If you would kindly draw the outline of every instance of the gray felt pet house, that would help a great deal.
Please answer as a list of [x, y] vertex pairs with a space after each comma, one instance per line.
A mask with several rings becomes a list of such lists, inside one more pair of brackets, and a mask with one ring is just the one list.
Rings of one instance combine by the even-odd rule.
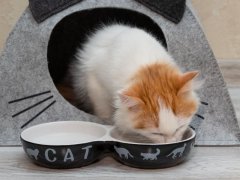
[[[205, 80], [203, 87], [198, 92], [202, 101], [207, 103], [203, 103], [200, 108], [197, 116], [194, 117], [192, 125], [197, 129], [197, 145], [239, 145], [239, 128], [231, 101], [217, 63], [202, 31], [196, 19], [192, 13], [189, 7], [185, 7], [185, 0], [155, 0], [151, 1], [147, 0], [98, 0], [58, 0], [54, 1], [50, 0], [30, 0], [30, 8], [26, 9], [8, 38], [5, 48], [0, 58], [0, 94], [1, 98], [0, 105], [0, 145], [20, 145], [19, 134], [25, 128], [36, 124], [53, 121], [72, 120], [92, 121], [101, 123], [105, 123], [96, 117], [88, 113], [90, 110], [85, 108], [84, 104], [79, 104], [80, 110], [67, 101], [56, 87], [63, 82], [67, 73], [68, 67], [76, 48], [81, 46], [88, 34], [96, 29], [98, 25], [108, 23], [119, 22], [133, 25], [146, 30], [155, 35], [174, 57], [179, 65], [186, 70], [200, 70], [202, 76]], [[203, 116], [205, 120], [201, 119]]]

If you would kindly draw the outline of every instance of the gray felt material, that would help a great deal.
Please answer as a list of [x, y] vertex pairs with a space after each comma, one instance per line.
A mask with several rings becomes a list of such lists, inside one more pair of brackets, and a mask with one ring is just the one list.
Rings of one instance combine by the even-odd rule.
[[73, 5], [82, 1], [83, 0], [29, 0], [29, 7], [31, 11], [33, 16], [38, 23], [40, 23], [49, 17]]
[[[49, 17], [65, 9], [70, 6], [80, 2], [83, 0], [29, 0], [29, 7], [33, 15], [33, 16], [38, 23], [40, 23]], [[181, 18], [182, 19], [185, 8], [185, 4], [186, 0], [136, 0], [152, 10], [162, 15], [166, 18], [176, 23], [180, 22]]]
[[181, 20], [183, 16], [185, 9], [185, 4], [186, 0], [136, 0], [152, 10], [153, 11], [160, 14], [161, 15], [175, 23], [179, 23]]
[[[201, 29], [196, 19], [187, 7], [182, 20], [178, 25], [171, 22], [137, 2], [130, 0], [119, 1], [109, 0], [100, 1], [96, 0], [88, 0], [70, 7], [59, 13], [49, 18], [41, 24], [37, 24], [28, 9], [24, 12], [11, 33], [6, 43], [6, 46], [0, 58], [0, 88], [0, 95], [1, 99], [0, 104], [0, 145], [20, 145], [20, 138], [21, 126], [35, 116], [51, 103], [55, 101], [57, 102], [48, 108], [31, 122], [26, 127], [45, 122], [67, 120], [74, 120], [93, 121], [103, 123], [103, 121], [91, 115], [85, 113], [79, 110], [66, 101], [59, 93], [54, 85], [49, 73], [47, 63], [47, 47], [49, 38], [52, 30], [56, 24], [65, 16], [80, 10], [97, 7], [118, 7], [135, 10], [145, 14], [153, 19], [162, 29], [166, 37], [169, 51], [184, 70], [200, 70], [205, 83], [202, 89], [198, 91], [201, 100], [209, 103], [209, 106], [201, 106], [199, 114], [205, 117], [205, 120], [200, 123], [199, 118], [195, 117], [192, 124], [198, 124], [196, 144], [201, 145], [240, 145], [238, 137], [239, 129], [235, 114], [227, 89], [215, 58]], [[12, 115], [50, 96], [54, 96], [43, 103], [32, 108], [16, 117], [12, 117]], [[45, 91], [52, 91], [49, 93], [9, 104], [9, 101]]]

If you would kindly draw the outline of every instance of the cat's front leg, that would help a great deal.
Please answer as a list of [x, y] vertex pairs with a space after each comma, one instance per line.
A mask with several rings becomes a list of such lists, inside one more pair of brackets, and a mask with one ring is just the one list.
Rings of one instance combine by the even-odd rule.
[[111, 105], [109, 101], [109, 96], [106, 92], [106, 91], [98, 81], [96, 77], [93, 74], [89, 73], [87, 77], [87, 87], [89, 96], [91, 101], [93, 105], [94, 110], [94, 114], [100, 118], [107, 120], [108, 120], [111, 118], [112, 114], [112, 109]]

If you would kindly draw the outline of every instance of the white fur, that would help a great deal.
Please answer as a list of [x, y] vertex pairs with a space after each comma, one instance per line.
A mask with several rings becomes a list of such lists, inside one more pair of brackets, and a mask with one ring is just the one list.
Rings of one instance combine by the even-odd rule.
[[[78, 92], [82, 78], [77, 77], [78, 71], [82, 71], [87, 83], [87, 91], [93, 104], [95, 113], [98, 116], [102, 118], [111, 118], [114, 112], [114, 107], [117, 108], [114, 116], [115, 124], [125, 130], [133, 130], [131, 127], [133, 122], [130, 119], [134, 118], [127, 111], [127, 109], [120, 101], [117, 93], [129, 86], [130, 79], [133, 75], [141, 66], [156, 62], [163, 61], [175, 65], [175, 63], [171, 57], [159, 42], [150, 34], [140, 29], [124, 25], [117, 24], [109, 26], [105, 26], [98, 30], [90, 37], [82, 50], [78, 50], [76, 57], [80, 63], [76, 63], [74, 69], [75, 76], [74, 83], [75, 91]], [[170, 116], [170, 122], [169, 119], [170, 113], [166, 111], [164, 114], [161, 114], [162, 118], [168, 120], [160, 122], [163, 129], [159, 131], [172, 131], [178, 127], [177, 120]], [[168, 128], [173, 127], [172, 130]]]
[[[79, 67], [76, 67], [75, 72], [79, 69], [83, 70], [87, 78], [94, 78], [99, 83], [95, 87], [101, 84], [104, 92], [100, 94], [107, 94], [110, 98], [109, 99], [110, 101], [115, 97], [117, 92], [125, 88], [128, 81], [131, 76], [138, 70], [140, 66], [159, 61], [165, 60], [169, 62], [174, 63], [171, 57], [157, 40], [152, 36], [148, 33], [140, 29], [123, 25], [113, 25], [104, 27], [91, 36], [88, 41], [85, 45], [83, 49], [78, 51], [76, 55], [77, 59], [81, 62], [81, 65], [75, 64]], [[77, 77], [74, 81], [76, 87], [79, 85]]]
[[[175, 116], [171, 109], [165, 108], [167, 107], [161, 107], [160, 105], [159, 119], [159, 123], [160, 125], [158, 131], [161, 132], [163, 140], [160, 141], [163, 142], [167, 142], [165, 143], [172, 142], [176, 142], [181, 140], [184, 132], [187, 128], [191, 120], [191, 117], [186, 118], [182, 119], [179, 117]], [[155, 141], [159, 142], [159, 140], [157, 138]], [[152, 139], [154, 138], [149, 137]]]
[[[92, 100], [97, 115], [104, 118], [109, 118], [111, 114], [106, 115], [106, 112], [112, 111], [113, 100], [117, 98], [117, 92], [127, 87], [129, 79], [141, 66], [158, 61], [167, 61], [174, 64], [174, 62], [160, 43], [150, 34], [140, 29], [124, 25], [116, 25], [118, 24], [104, 27], [91, 36], [82, 50], [78, 50], [76, 57], [81, 63], [77, 63], [73, 70], [76, 75], [78, 70], [83, 71], [88, 83], [88, 92], [90, 92], [90, 98], [93, 94]], [[81, 79], [75, 76], [74, 83], [75, 88], [77, 92]]]
[[150, 130], [144, 132], [140, 132], [150, 139], [157, 143], [163, 143], [176, 142], [181, 140], [184, 133], [188, 126], [191, 121], [191, 118], [193, 117], [183, 118], [175, 116], [171, 109], [167, 108], [161, 100], [160, 98], [159, 100], [159, 104], [160, 108], [159, 113], [159, 124], [160, 124], [159, 128], [152, 129], [148, 129]]

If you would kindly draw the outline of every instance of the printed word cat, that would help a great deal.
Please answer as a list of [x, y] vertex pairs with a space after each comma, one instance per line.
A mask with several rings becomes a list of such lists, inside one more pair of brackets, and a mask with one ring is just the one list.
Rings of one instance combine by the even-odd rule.
[[90, 35], [82, 49], [78, 49], [75, 55], [76, 59], [71, 66], [71, 70], [73, 78], [73, 86], [79, 100], [89, 97], [94, 110], [94, 114], [103, 119], [113, 120], [116, 126], [123, 132], [132, 132], [141, 134], [155, 142], [164, 143], [180, 141], [192, 118], [198, 109], [199, 99], [194, 90], [199, 87], [199, 83], [195, 80], [199, 73], [196, 71], [182, 72], [171, 56], [156, 38], [152, 35], [144, 30], [126, 25], [116, 24], [106, 26], [103, 26]]
[[[58, 152], [53, 148], [41, 149], [40, 148], [41, 152], [37, 149], [32, 150], [34, 149], [27, 148], [26, 151], [26, 152], [29, 156], [30, 157], [36, 159], [34, 160], [38, 160], [38, 156], [40, 152], [41, 156], [41, 158], [43, 158], [47, 161], [51, 163], [53, 163], [57, 161], [63, 161], [63, 163], [70, 161], [71, 162], [75, 161], [75, 157], [76, 155], [79, 159], [79, 154], [73, 154], [72, 150], [69, 148], [67, 148], [63, 155], [65, 156], [61, 158], [63, 159], [59, 159]], [[83, 152], [78, 152], [82, 154], [84, 152], [84, 155], [83, 159], [87, 159], [90, 153], [91, 148], [92, 150], [92, 145], [88, 145], [90, 146], [83, 147], [82, 150]]]

